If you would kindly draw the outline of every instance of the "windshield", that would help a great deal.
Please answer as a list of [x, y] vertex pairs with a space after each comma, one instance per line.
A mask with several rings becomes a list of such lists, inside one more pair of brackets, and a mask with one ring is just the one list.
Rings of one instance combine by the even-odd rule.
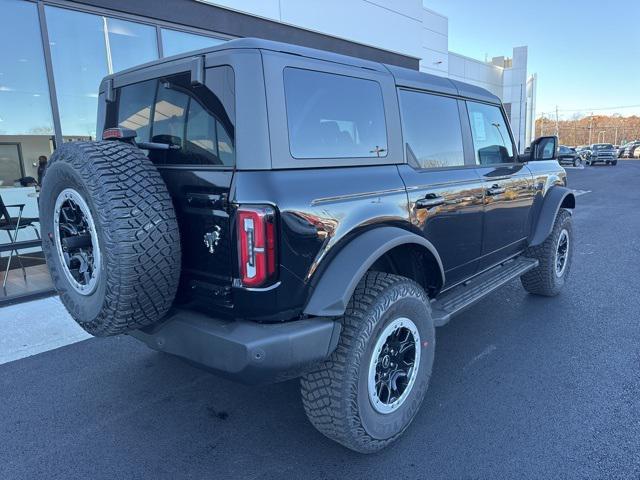
[[612, 144], [595, 144], [597, 145], [593, 145], [593, 149], [597, 150], [612, 149], [614, 148]]

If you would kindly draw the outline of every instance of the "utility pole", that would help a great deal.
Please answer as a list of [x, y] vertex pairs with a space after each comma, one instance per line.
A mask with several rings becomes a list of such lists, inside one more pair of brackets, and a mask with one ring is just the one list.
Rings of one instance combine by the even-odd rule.
[[556, 126], [556, 135], [559, 139], [560, 135], [559, 130], [559, 118], [558, 111], [558, 107], [556, 104], [556, 112], [555, 110], [556, 118], [556, 122], [555, 120]]
[[592, 143], [592, 137], [593, 119], [593, 113], [592, 111], [590, 116], [589, 135], [589, 145], [593, 144]]
[[618, 143], [618, 128], [616, 125], [615, 130], [615, 136], [614, 145], [617, 145]]
[[542, 112], [541, 115], [541, 132], [540, 136], [544, 136], [544, 122], [545, 118], [544, 116], [544, 112]]

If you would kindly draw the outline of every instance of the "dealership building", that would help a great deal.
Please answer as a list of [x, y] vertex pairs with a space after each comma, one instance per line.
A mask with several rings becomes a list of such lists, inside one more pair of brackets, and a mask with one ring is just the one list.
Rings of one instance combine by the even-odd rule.
[[[156, 59], [219, 44], [233, 38], [258, 37], [308, 46], [401, 66], [482, 86], [502, 98], [520, 151], [530, 142], [534, 126], [536, 77], [527, 72], [527, 47], [515, 47], [509, 56], [494, 57], [489, 61], [480, 61], [448, 50], [448, 18], [424, 6], [422, 0], [245, 0], [37, 0], [0, 0], [0, 195], [5, 204], [25, 204], [23, 216], [37, 217], [37, 189], [33, 186], [23, 186], [18, 179], [37, 176], [39, 157], [48, 157], [60, 142], [96, 138], [96, 119], [99, 82], [105, 75]], [[29, 240], [31, 232], [25, 230], [19, 240]], [[9, 240], [0, 237], [0, 244]]]

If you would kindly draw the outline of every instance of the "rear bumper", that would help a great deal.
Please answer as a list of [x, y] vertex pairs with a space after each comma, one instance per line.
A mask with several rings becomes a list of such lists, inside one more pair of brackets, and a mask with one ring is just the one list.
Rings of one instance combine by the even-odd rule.
[[275, 324], [260, 324], [248, 321], [224, 321], [191, 311], [180, 310], [159, 325], [131, 332], [130, 335], [147, 344], [150, 348], [176, 355], [235, 380], [251, 384], [276, 382], [299, 376], [330, 355], [336, 347], [341, 329], [341, 323], [327, 318], [315, 318]]

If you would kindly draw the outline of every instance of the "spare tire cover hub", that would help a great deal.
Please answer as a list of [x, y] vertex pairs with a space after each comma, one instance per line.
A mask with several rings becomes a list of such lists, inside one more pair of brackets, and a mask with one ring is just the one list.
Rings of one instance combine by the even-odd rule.
[[101, 254], [95, 225], [88, 205], [79, 193], [75, 189], [67, 188], [60, 192], [56, 200], [54, 210], [54, 237], [55, 245], [63, 271], [72, 288], [80, 294], [87, 295], [92, 294], [98, 283], [101, 267]]

